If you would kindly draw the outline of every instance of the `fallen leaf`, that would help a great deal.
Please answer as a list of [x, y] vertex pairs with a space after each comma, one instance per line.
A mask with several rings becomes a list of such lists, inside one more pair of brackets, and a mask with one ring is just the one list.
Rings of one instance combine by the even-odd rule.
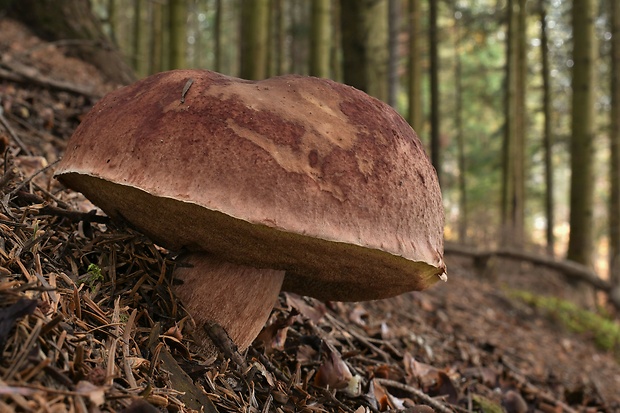
[[98, 407], [102, 405], [105, 401], [105, 392], [104, 388], [95, 385], [88, 381], [83, 380], [79, 381], [76, 387], [76, 392], [84, 396], [89, 398], [90, 401]]
[[409, 384], [416, 384], [423, 388], [427, 388], [436, 384], [438, 380], [438, 369], [433, 366], [417, 361], [414, 358], [409, 352], [405, 352], [404, 355], [403, 362], [406, 374], [407, 382]]
[[274, 350], [283, 350], [287, 337], [288, 328], [295, 322], [299, 313], [296, 309], [293, 309], [289, 315], [285, 318], [280, 318], [263, 328], [255, 340], [264, 343], [266, 353], [269, 354]]
[[348, 315], [349, 321], [361, 327], [365, 328], [367, 325], [368, 311], [360, 304], [356, 304], [353, 308]]
[[289, 306], [297, 310], [301, 316], [314, 322], [314, 323], [318, 323], [326, 313], [327, 311], [326, 305], [317, 300], [300, 296], [295, 293], [284, 293], [286, 302]]
[[349, 368], [340, 355], [338, 351], [332, 348], [327, 347], [326, 353], [327, 355], [315, 376], [315, 385], [336, 389], [342, 389], [348, 386], [353, 376], [351, 373]]

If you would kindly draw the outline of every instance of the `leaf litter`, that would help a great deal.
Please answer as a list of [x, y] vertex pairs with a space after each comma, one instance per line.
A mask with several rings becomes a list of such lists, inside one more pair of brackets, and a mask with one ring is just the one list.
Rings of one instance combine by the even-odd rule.
[[[207, 357], [192, 340], [193, 322], [170, 290], [174, 256], [139, 233], [107, 219], [80, 195], [63, 189], [51, 177], [54, 163], [61, 155], [67, 138], [100, 94], [83, 92], [85, 84], [68, 91], [53, 84], [26, 82], [4, 59], [0, 64], [0, 94], [3, 124], [0, 128], [0, 290], [0, 411], [103, 412], [197, 411], [214, 412], [457, 412], [478, 411], [607, 412], [620, 411], [620, 368], [613, 356], [597, 350], [587, 338], [562, 331], [544, 316], [504, 294], [498, 282], [483, 281], [463, 262], [452, 262], [450, 283], [427, 291], [369, 303], [325, 303], [283, 292], [262, 334], [244, 355], [225, 347], [220, 355]], [[2, 18], [0, 48], [7, 61], [37, 66], [40, 58], [50, 76], [68, 66], [89, 75], [82, 77], [96, 83], [99, 90], [109, 89], [86, 64], [66, 58], [54, 45], [45, 44], [14, 22]]]

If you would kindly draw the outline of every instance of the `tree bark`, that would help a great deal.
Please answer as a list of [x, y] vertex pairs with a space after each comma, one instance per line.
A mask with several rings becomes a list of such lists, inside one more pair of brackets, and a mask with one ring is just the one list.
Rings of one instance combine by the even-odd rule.
[[331, 12], [330, 8], [331, 0], [312, 0], [311, 20], [312, 20], [310, 45], [310, 75], [325, 78], [330, 78], [331, 30]]
[[439, 64], [437, 23], [438, 25], [438, 5], [436, 0], [429, 0], [429, 44], [430, 66], [430, 98], [431, 102], [430, 115], [431, 130], [430, 141], [430, 153], [431, 161], [437, 172], [440, 184], [442, 180], [442, 163], [441, 148], [440, 125], [440, 102], [439, 79]]
[[409, 44], [408, 93], [408, 99], [409, 103], [408, 110], [408, 116], [409, 124], [420, 133], [423, 125], [422, 96], [422, 63], [420, 43], [420, 38], [422, 34], [421, 19], [421, 9], [420, 0], [409, 0]]
[[241, 7], [241, 40], [240, 67], [240, 77], [245, 79], [258, 80], [266, 78], [268, 65], [267, 58], [268, 54], [267, 52], [269, 36], [268, 26], [269, 14], [269, 0], [242, 0]]
[[[455, 30], [455, 44], [454, 48], [455, 70], [455, 124], [457, 145], [458, 157], [458, 181], [459, 205], [458, 240], [462, 243], [466, 243], [467, 239], [467, 225], [468, 221], [467, 212], [467, 196], [466, 173], [466, 163], [465, 144], [463, 128], [463, 117], [462, 110], [463, 106], [462, 97], [462, 67], [460, 54], [461, 50], [461, 45], [460, 22], [456, 17], [454, 24]], [[457, 15], [458, 8], [454, 14]]]
[[135, 80], [133, 72], [111, 40], [104, 33], [101, 23], [93, 13], [88, 0], [0, 0], [0, 9], [6, 10], [9, 16], [21, 21], [34, 31], [37, 35], [48, 40], [83, 40], [90, 41], [74, 45], [69, 52], [98, 68], [101, 73], [112, 82], [123, 84], [128, 84]]
[[544, 118], [543, 135], [544, 158], [545, 170], [545, 205], [546, 227], [546, 244], [549, 255], [555, 256], [555, 246], [554, 227], [555, 223], [554, 212], [554, 200], [553, 159], [552, 155], [553, 141], [551, 93], [551, 83], [548, 51], [547, 20], [546, 15], [545, 0], [540, 0], [539, 6], [540, 10], [541, 32], [541, 48], [543, 95], [543, 114]]
[[611, 101], [610, 120], [611, 126], [610, 147], [611, 159], [610, 172], [611, 196], [609, 208], [609, 230], [610, 248], [609, 257], [610, 281], [620, 296], [620, 77], [620, 2], [616, 1], [611, 1], [611, 10], [612, 32], [611, 44], [612, 48], [611, 53]]
[[506, 117], [503, 152], [502, 219], [501, 241], [505, 245], [520, 246], [524, 243], [525, 191], [525, 125], [526, 121], [525, 110], [525, 80], [527, 68], [525, 58], [526, 37], [525, 16], [525, 0], [508, 0], [508, 18], [506, 72], [506, 94], [505, 109]]
[[147, 76], [147, 71], [148, 57], [146, 51], [146, 33], [148, 29], [145, 24], [145, 20], [146, 4], [145, 0], [134, 0], [133, 41], [133, 68], [136, 74], [140, 77]]
[[365, 2], [368, 4], [364, 11], [367, 34], [368, 54], [366, 63], [369, 75], [368, 93], [373, 96], [385, 102], [388, 100], [388, 62], [389, 58], [388, 39], [388, 0], [376, 0], [369, 2]]
[[169, 18], [168, 22], [169, 46], [169, 63], [170, 69], [181, 69], [186, 67], [186, 58], [187, 36], [186, 32], [187, 12], [187, 7], [186, 0], [170, 0], [169, 5]]
[[399, 86], [399, 76], [398, 72], [399, 62], [399, 45], [400, 23], [399, 15], [400, 13], [400, 0], [388, 0], [389, 18], [388, 17], [389, 48], [388, 73], [388, 96], [387, 103], [391, 106], [395, 108], [397, 107], [397, 102]]
[[331, 44], [331, 69], [332, 79], [333, 79], [339, 82], [343, 82], [342, 67], [343, 69], [342, 47], [342, 40], [340, 23], [341, 17], [340, 3], [337, 1], [332, 1], [332, 16], [331, 21], [333, 38]]
[[593, 177], [593, 143], [595, 122], [594, 111], [595, 67], [596, 49], [594, 25], [595, 15], [594, 0], [574, 0], [572, 9], [573, 39], [573, 58], [574, 64], [572, 72], [572, 118], [571, 127], [572, 133], [570, 147], [571, 158], [570, 211], [570, 233], [567, 258], [588, 266], [593, 264], [593, 196], [594, 192]]
[[373, 96], [387, 102], [387, 73], [388, 51], [387, 15], [388, 9], [386, 0], [367, 1], [353, 0], [340, 0], [341, 29], [343, 56], [343, 77], [345, 83], [364, 91]]
[[273, 10], [272, 8], [274, 27], [274, 60], [274, 75], [283, 75], [286, 71], [285, 47], [286, 31], [286, 27], [284, 15], [284, 0], [273, 0]]
[[222, 73], [222, 18], [223, 14], [222, 5], [222, 0], [215, 0], [215, 13], [213, 33], [214, 43], [214, 71]]
[[366, 37], [364, 20], [363, 7], [364, 2], [357, 0], [340, 0], [340, 23], [343, 59], [343, 79], [345, 83], [363, 91], [368, 92], [368, 76], [367, 61], [368, 49], [365, 41]]
[[149, 72], [150, 74], [162, 71], [163, 69], [163, 61], [162, 57], [163, 49], [163, 11], [162, 13], [163, 6], [160, 2], [156, 1], [151, 2], [150, 25], [149, 52]]

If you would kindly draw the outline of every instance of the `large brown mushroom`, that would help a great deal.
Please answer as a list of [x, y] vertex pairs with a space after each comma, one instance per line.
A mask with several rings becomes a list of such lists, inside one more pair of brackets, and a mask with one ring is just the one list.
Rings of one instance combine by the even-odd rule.
[[193, 266], [177, 268], [174, 275], [184, 282], [175, 291], [199, 325], [212, 320], [222, 326], [242, 350], [251, 343], [266, 321], [281, 288], [326, 300], [358, 301], [390, 297], [407, 291], [424, 289], [446, 276], [443, 255], [443, 209], [437, 177], [414, 131], [391, 107], [353, 88], [329, 80], [297, 76], [283, 76], [260, 81], [246, 81], [203, 70], [179, 70], [157, 74], [107, 95], [90, 111], [72, 137], [55, 175], [64, 185], [81, 192], [113, 218], [121, 218], [168, 249], [190, 251], [182, 259]]

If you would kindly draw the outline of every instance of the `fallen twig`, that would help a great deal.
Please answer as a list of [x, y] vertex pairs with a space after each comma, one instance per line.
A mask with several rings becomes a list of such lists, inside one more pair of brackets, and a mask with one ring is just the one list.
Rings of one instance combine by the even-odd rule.
[[408, 392], [416, 397], [433, 408], [442, 413], [453, 413], [453, 410], [445, 404], [429, 396], [425, 393], [418, 389], [399, 382], [387, 379], [375, 378], [374, 380], [378, 383], [382, 385], [399, 389]]
[[22, 152], [23, 152], [27, 155], [32, 155], [31, 151], [27, 148], [23, 141], [19, 137], [12, 128], [4, 116], [4, 110], [0, 105], [0, 122], [7, 131], [13, 140], [18, 146]]

